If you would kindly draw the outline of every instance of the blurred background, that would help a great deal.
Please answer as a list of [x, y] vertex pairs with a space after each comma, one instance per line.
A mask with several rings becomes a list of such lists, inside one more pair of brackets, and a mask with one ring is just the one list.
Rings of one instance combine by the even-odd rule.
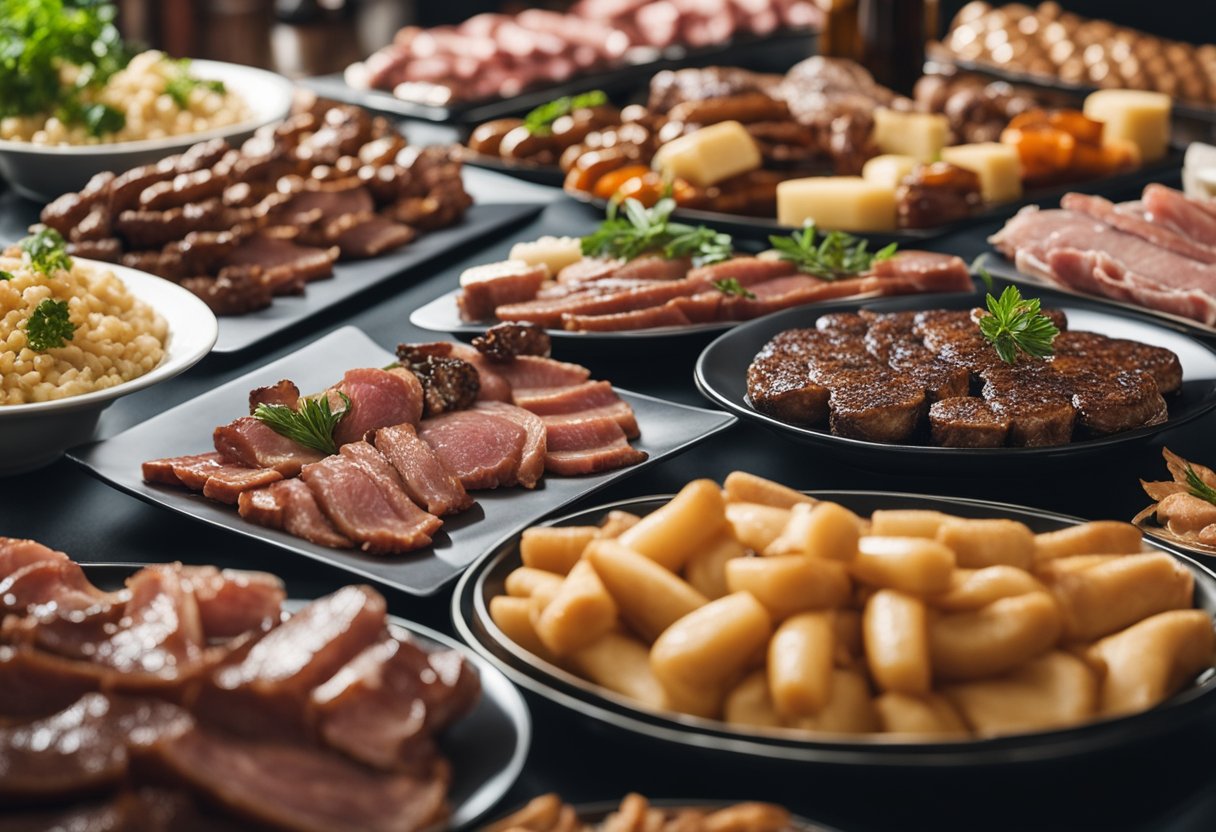
[[[292, 76], [315, 75], [337, 71], [387, 43], [399, 27], [412, 23], [425, 26], [459, 22], [481, 12], [512, 12], [533, 6], [560, 10], [571, 3], [558, 0], [530, 3], [513, 0], [118, 0], [124, 34], [179, 56], [188, 55], [267, 67]], [[1159, 0], [1150, 4], [1141, 0], [1062, 0], [1061, 7], [1080, 14], [1096, 16], [1171, 38], [1198, 43], [1214, 39], [1212, 0]], [[965, 0], [927, 0], [929, 27], [936, 23], [936, 36], [944, 31]], [[815, 0], [827, 11], [847, 14], [858, 0]], [[895, 7], [905, 0], [883, 0]]]

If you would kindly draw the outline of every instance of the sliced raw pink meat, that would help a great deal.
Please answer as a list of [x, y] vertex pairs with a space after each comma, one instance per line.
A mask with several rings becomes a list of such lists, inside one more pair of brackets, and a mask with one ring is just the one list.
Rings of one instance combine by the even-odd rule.
[[1188, 198], [1180, 191], [1158, 184], [1149, 184], [1143, 192], [1143, 203], [1145, 211], [1154, 223], [1160, 223], [1208, 248], [1216, 247], [1216, 210], [1206, 203]]
[[575, 385], [585, 381], [590, 377], [590, 370], [580, 365], [538, 356], [518, 356], [512, 360], [493, 364], [493, 369], [508, 382], [513, 393]]
[[547, 472], [565, 476], [589, 474], [636, 464], [646, 459], [647, 455], [630, 446], [622, 429], [612, 416], [591, 416], [582, 419], [567, 417], [546, 417], [545, 422], [548, 429], [548, 449], [545, 462]]
[[[1139, 237], [1153, 244], [1201, 262], [1216, 263], [1216, 246], [1205, 244], [1176, 230], [1174, 223], [1163, 221], [1158, 214], [1145, 214], [1143, 208], [1134, 210], [1127, 206], [1117, 205], [1099, 196], [1077, 193], [1068, 193], [1060, 201], [1064, 209], [1085, 215], [1105, 223], [1120, 231]], [[1212, 219], [1212, 225], [1216, 228], [1216, 219]]]
[[350, 410], [342, 417], [334, 431], [334, 441], [339, 446], [360, 440], [369, 431], [382, 427], [404, 423], [417, 424], [421, 417], [423, 406], [423, 391], [417, 377], [407, 369], [399, 368], [389, 371], [372, 368], [347, 370], [342, 381], [330, 390], [330, 407], [336, 409], [344, 404], [334, 391], [345, 394], [350, 400]]
[[496, 415], [474, 410], [452, 412], [425, 420], [420, 424], [419, 437], [433, 449], [445, 468], [469, 490], [485, 489], [514, 485], [527, 439], [527, 432], [520, 425]]
[[378, 429], [374, 434], [373, 444], [389, 461], [400, 475], [407, 494], [412, 501], [425, 508], [429, 513], [439, 516], [460, 512], [472, 505], [473, 501], [459, 480], [449, 473], [429, 445], [420, 439], [413, 425], [406, 424]]
[[450, 347], [450, 356], [469, 362], [477, 369], [480, 385], [478, 401], [501, 401], [510, 402], [512, 393], [510, 384], [498, 371], [498, 366], [485, 357], [480, 351], [470, 345], [453, 343]]
[[544, 474], [547, 443], [546, 429], [545, 425], [538, 416], [525, 409], [513, 405], [496, 402], [482, 402], [475, 406], [474, 411], [491, 414], [512, 422], [521, 427], [526, 433], [521, 459], [515, 475], [517, 483], [527, 488], [534, 488]]
[[349, 548], [354, 545], [348, 538], [338, 532], [321, 511], [312, 492], [302, 481], [293, 478], [240, 494], [238, 505], [239, 514], [246, 519], [267, 527], [281, 529], [316, 544], [336, 548]]
[[279, 434], [263, 422], [251, 416], [244, 416], [215, 429], [213, 437], [215, 447], [225, 462], [256, 469], [273, 468], [286, 477], [296, 476], [304, 465], [320, 460], [325, 454], [303, 446], [288, 438]]

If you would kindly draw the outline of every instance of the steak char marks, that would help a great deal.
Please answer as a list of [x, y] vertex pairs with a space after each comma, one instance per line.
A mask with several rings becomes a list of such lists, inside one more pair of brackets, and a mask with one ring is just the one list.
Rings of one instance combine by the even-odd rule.
[[931, 310], [882, 314], [863, 309], [856, 313], [835, 313], [821, 317], [814, 328], [781, 331], [758, 352], [747, 370], [747, 398], [755, 409], [786, 423], [813, 428], [827, 427], [835, 435], [868, 441], [894, 443], [927, 443], [949, 447], [1052, 446], [1083, 438], [1108, 435], [1164, 422], [1168, 415], [1165, 397], [1181, 388], [1182, 370], [1177, 355], [1166, 349], [1092, 333], [1068, 331], [1066, 315], [1057, 310], [1044, 310], [1060, 330], [1051, 359], [1005, 363], [977, 329], [980, 310]]

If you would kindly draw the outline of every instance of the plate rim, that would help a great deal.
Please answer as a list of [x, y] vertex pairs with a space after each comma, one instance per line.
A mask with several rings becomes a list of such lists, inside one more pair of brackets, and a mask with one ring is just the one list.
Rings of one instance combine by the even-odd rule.
[[[460, 653], [463, 658], [474, 665], [482, 682], [482, 697], [486, 690], [484, 679], [488, 676], [495, 679], [495, 704], [506, 713], [519, 738], [506, 768], [498, 771], [476, 791], [487, 789], [495, 794], [485, 797], [475, 795], [471, 803], [472, 810], [467, 817], [457, 817], [456, 824], [466, 827], [483, 818], [502, 801], [518, 781], [522, 773], [532, 746], [534, 728], [531, 712], [521, 691], [501, 670], [459, 639], [430, 627], [394, 614], [386, 613], [389, 623]], [[99, 561], [80, 564], [86, 575], [93, 569], [135, 571], [156, 564], [131, 561]], [[459, 813], [455, 812], [433, 829], [444, 829]], [[308, 601], [317, 599], [289, 598], [284, 601]]]
[[[875, 301], [897, 301], [902, 298], [943, 297], [938, 294], [895, 296], [857, 301], [841, 300], [831, 307], [811, 305], [796, 307], [746, 322], [723, 334], [707, 345], [698, 356], [694, 365], [693, 378], [697, 390], [708, 400], [745, 420], [766, 428], [788, 441], [827, 448], [842, 454], [855, 454], [888, 452], [897, 458], [923, 457], [927, 460], [956, 462], [960, 460], [995, 461], [1009, 460], [1028, 461], [1056, 460], [1066, 457], [1100, 453], [1123, 445], [1146, 440], [1195, 421], [1216, 409], [1216, 374], [1209, 379], [1210, 386], [1202, 401], [1196, 403], [1191, 411], [1158, 425], [1145, 426], [1114, 434], [1060, 445], [1037, 447], [964, 448], [875, 442], [839, 436], [823, 431], [788, 424], [731, 398], [708, 382], [706, 367], [713, 354], [729, 349], [729, 338], [736, 338], [748, 328], [760, 330], [786, 318], [793, 319], [813, 311], [849, 311]], [[1216, 369], [1216, 347], [1186, 332], [1175, 330], [1148, 316], [1136, 316], [1129, 310], [1106, 308], [1095, 299], [1071, 295], [1060, 296], [1057, 306], [1074, 305], [1085, 311], [1117, 318], [1131, 319], [1140, 324], [1161, 329], [1176, 337], [1184, 338], [1207, 353]], [[1098, 309], [1084, 309], [1086, 303], [1094, 303]], [[784, 329], [799, 325], [793, 322]]]
[[[518, 532], [505, 536], [463, 573], [452, 595], [450, 614], [457, 633], [467, 644], [501, 669], [514, 683], [572, 713], [586, 715], [610, 727], [680, 745], [783, 760], [789, 763], [894, 767], [1029, 764], [1093, 753], [1121, 743], [1106, 734], [1111, 726], [1136, 727], [1132, 733], [1124, 735], [1130, 742], [1154, 734], [1152, 724], [1165, 712], [1160, 705], [1146, 711], [1051, 730], [976, 739], [923, 743], [880, 741], [861, 742], [838, 739], [824, 743], [701, 725], [720, 721], [647, 710], [610, 691], [582, 691], [595, 684], [582, 679], [574, 685], [540, 667], [550, 665], [538, 656], [525, 661], [500, 643], [485, 643], [476, 630], [481, 627], [493, 638], [493, 622], [474, 622], [487, 572], [513, 551], [518, 554]], [[1012, 503], [932, 494], [856, 489], [808, 489], [800, 493], [827, 499], [842, 497], [889, 498], [1011, 512], [1070, 525], [1087, 522], [1084, 518]], [[672, 499], [673, 494], [633, 496], [544, 520], [542, 525], [551, 526], [649, 502]], [[1216, 673], [1208, 669], [1199, 687], [1170, 697], [1191, 694], [1172, 707], [1189, 707], [1206, 712], [1216, 708]], [[1180, 561], [1216, 595], [1216, 571], [1189, 556], [1154, 542], [1148, 545]], [[1078, 746], [1061, 754], [1057, 749], [1065, 734], [1085, 734]], [[532, 674], [498, 655], [499, 650], [527, 665]], [[554, 681], [574, 692], [557, 688]], [[1067, 741], [1078, 745], [1076, 736]]]

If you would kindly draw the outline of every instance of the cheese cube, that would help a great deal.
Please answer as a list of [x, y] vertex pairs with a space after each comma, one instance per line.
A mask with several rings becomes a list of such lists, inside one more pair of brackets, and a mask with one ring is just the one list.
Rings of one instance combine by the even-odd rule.
[[660, 147], [653, 158], [652, 167], [665, 175], [682, 179], [698, 187], [705, 187], [760, 167], [762, 159], [759, 149], [743, 125], [736, 121], [727, 121], [702, 128], [672, 141]]
[[872, 158], [865, 163], [862, 170], [862, 178], [867, 180], [893, 189], [897, 188], [902, 181], [920, 162], [911, 156], [892, 154], [886, 154]]
[[979, 176], [982, 197], [985, 203], [996, 203], [1012, 201], [1022, 196], [1021, 164], [1017, 149], [1011, 145], [993, 142], [948, 146], [942, 150], [942, 160], [974, 172]]
[[949, 122], [946, 116], [939, 114], [908, 112], [879, 108], [874, 113], [874, 140], [881, 153], [910, 156], [921, 162], [936, 161], [949, 136]]
[[896, 226], [896, 202], [894, 189], [859, 177], [843, 176], [832, 176], [787, 180], [777, 185], [778, 220], [782, 225], [800, 226], [808, 219], [823, 229], [859, 232], [876, 232], [893, 230]]
[[509, 252], [509, 260], [520, 261], [533, 265], [545, 265], [550, 275], [556, 276], [565, 266], [570, 265], [582, 259], [581, 240], [576, 237], [565, 237], [544, 236], [535, 241], [516, 243]]
[[1170, 132], [1171, 98], [1165, 94], [1138, 90], [1106, 89], [1092, 93], [1084, 100], [1083, 111], [1086, 116], [1104, 123], [1103, 134], [1104, 141], [1110, 139], [1128, 139], [1139, 147], [1141, 158], [1144, 162], [1152, 162], [1165, 157], [1168, 147]]

